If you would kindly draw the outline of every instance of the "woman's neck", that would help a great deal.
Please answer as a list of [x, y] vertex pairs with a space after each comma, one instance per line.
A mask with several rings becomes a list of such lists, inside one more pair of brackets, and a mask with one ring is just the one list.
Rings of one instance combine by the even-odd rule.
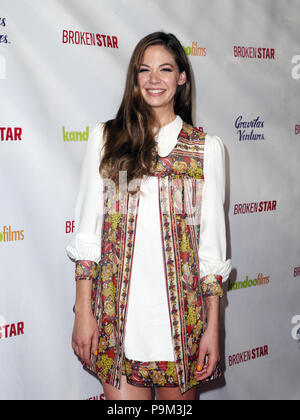
[[162, 128], [163, 126], [167, 125], [172, 122], [176, 119], [176, 116], [173, 110], [171, 111], [173, 112], [164, 113], [157, 110], [155, 113], [156, 119], [158, 126], [158, 128]]

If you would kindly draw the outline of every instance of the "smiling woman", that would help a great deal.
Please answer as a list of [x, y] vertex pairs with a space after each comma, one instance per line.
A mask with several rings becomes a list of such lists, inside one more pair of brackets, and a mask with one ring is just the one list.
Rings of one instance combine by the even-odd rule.
[[[120, 170], [127, 170], [128, 183], [132, 180], [151, 173], [153, 162], [153, 158], [157, 153], [155, 137], [155, 130], [159, 129], [174, 120], [177, 114], [188, 124], [192, 124], [191, 105], [192, 80], [190, 66], [184, 50], [180, 43], [174, 35], [157, 32], [147, 36], [138, 43], [133, 53], [129, 64], [125, 88], [121, 104], [115, 119], [106, 123], [104, 129], [104, 135], [106, 139], [103, 149], [104, 153], [100, 168], [102, 175], [112, 179], [118, 184], [118, 175]], [[133, 194], [140, 188], [137, 184], [137, 189], [132, 191]]]
[[75, 320], [72, 343], [74, 351], [83, 361], [86, 368], [98, 376], [101, 381], [107, 400], [145, 400], [152, 398], [151, 387], [159, 400], [180, 400], [195, 399], [196, 384], [220, 376], [219, 361], [219, 299], [223, 295], [222, 284], [229, 276], [232, 261], [226, 259], [226, 239], [224, 209], [225, 173], [224, 166], [224, 148], [220, 138], [207, 136], [192, 125], [192, 83], [189, 62], [181, 44], [174, 35], [157, 32], [144, 37], [137, 45], [130, 60], [122, 102], [114, 119], [96, 126], [89, 141], [81, 179], [76, 208], [74, 237], [67, 248], [68, 255], [76, 262], [77, 290], [75, 308]]
[[139, 70], [138, 83], [142, 96], [145, 101], [153, 110], [158, 120], [162, 126], [166, 125], [169, 121], [173, 121], [176, 117], [174, 111], [174, 99], [178, 86], [184, 85], [186, 81], [186, 75], [184, 71], [180, 73], [174, 58], [170, 52], [163, 46], [159, 45], [155, 45], [147, 48], [144, 55], [142, 63]]

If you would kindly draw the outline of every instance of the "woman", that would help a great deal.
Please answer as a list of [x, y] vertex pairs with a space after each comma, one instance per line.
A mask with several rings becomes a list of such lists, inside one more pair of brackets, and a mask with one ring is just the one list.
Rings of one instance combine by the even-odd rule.
[[76, 291], [75, 318], [72, 347], [88, 369], [99, 377], [102, 383], [106, 399], [151, 399], [154, 387], [157, 399], [195, 399], [196, 384], [219, 376], [219, 300], [222, 295], [222, 284], [229, 276], [232, 261], [226, 259], [224, 208], [224, 148], [221, 140], [202, 133], [192, 125], [192, 84], [190, 67], [184, 50], [175, 35], [158, 32], [144, 37], [136, 47], [130, 61], [122, 103], [115, 119], [96, 126], [91, 136], [83, 166], [75, 214], [75, 232], [66, 252], [76, 263]]

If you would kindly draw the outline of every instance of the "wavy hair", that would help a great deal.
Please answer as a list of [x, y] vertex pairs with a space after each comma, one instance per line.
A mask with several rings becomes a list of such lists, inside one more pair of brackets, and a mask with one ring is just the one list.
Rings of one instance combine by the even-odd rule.
[[[144, 175], [151, 175], [157, 154], [154, 129], [157, 124], [152, 108], [144, 101], [138, 85], [138, 75], [145, 51], [149, 47], [155, 45], [162, 45], [171, 53], [178, 67], [179, 73], [186, 71], [186, 84], [178, 86], [174, 100], [174, 113], [178, 115], [187, 123], [193, 125], [192, 118], [192, 81], [190, 65], [186, 54], [178, 39], [172, 33], [156, 32], [145, 36], [136, 46], [131, 57], [128, 68], [125, 88], [121, 104], [115, 118], [104, 123], [104, 137], [103, 155], [100, 165], [99, 170], [102, 177], [112, 179], [117, 186], [119, 182], [119, 171], [127, 171], [127, 182], [140, 178]], [[136, 191], [129, 191], [133, 194], [139, 190], [138, 185]]]

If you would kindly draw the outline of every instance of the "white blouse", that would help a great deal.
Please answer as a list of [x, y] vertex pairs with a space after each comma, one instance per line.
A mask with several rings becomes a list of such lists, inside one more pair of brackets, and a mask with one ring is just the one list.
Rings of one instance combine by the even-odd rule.
[[[142, 178], [141, 189], [144, 193], [140, 195], [139, 214], [137, 220], [136, 235], [127, 313], [124, 349], [127, 358], [139, 361], [174, 361], [165, 276], [160, 225], [157, 177], [147, 177]], [[225, 188], [225, 156], [223, 143], [219, 137], [207, 135], [204, 152], [204, 184], [202, 198], [199, 256], [201, 278], [209, 274], [217, 274], [223, 276], [223, 282], [227, 280], [231, 270], [231, 260], [226, 260], [226, 238], [224, 208]], [[99, 263], [101, 256], [101, 231], [103, 214], [102, 179], [99, 174], [102, 141], [103, 123], [98, 123], [91, 134], [83, 163], [75, 209], [75, 230], [72, 238], [66, 248], [68, 256], [73, 260], [90, 260]], [[156, 137], [159, 155], [164, 158], [172, 151], [176, 144], [183, 122], [178, 115], [174, 121], [161, 128]]]

